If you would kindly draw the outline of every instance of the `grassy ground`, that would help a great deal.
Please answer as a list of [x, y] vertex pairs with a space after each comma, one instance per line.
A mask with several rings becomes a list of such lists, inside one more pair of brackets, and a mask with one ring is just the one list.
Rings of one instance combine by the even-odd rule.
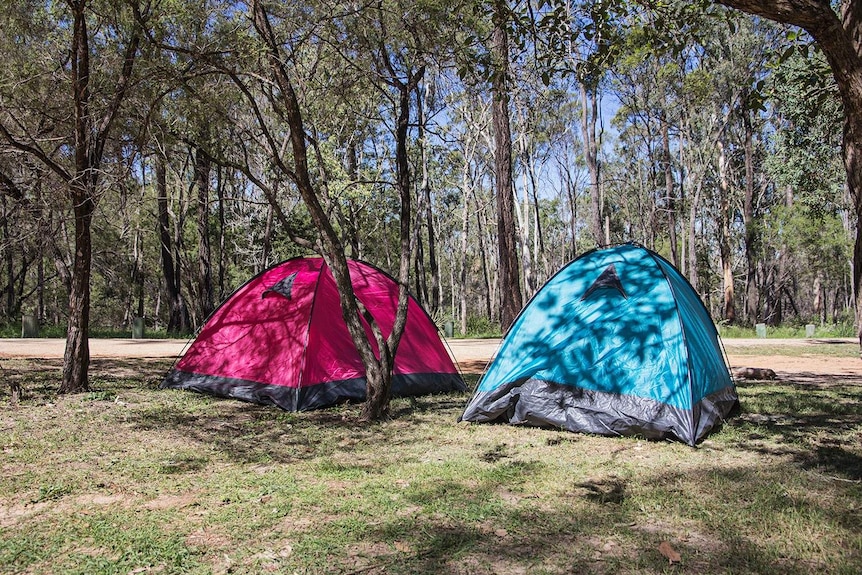
[[[456, 423], [468, 396], [456, 395], [394, 401], [392, 420], [370, 425], [358, 425], [355, 405], [301, 415], [179, 391], [156, 390], [169, 361], [95, 361], [91, 373], [95, 393], [61, 397], [52, 394], [60, 377], [60, 361], [2, 360], [4, 379], [22, 381], [25, 395], [20, 405], [10, 408], [8, 390], [0, 390], [0, 573], [65, 574], [138, 573], [543, 574], [584, 573], [631, 574], [675, 573], [856, 574], [862, 570], [862, 380], [751, 382], [739, 385], [742, 412], [695, 450], [677, 443], [585, 436], [550, 430]], [[667, 543], [682, 560], [673, 566], [659, 548]]]

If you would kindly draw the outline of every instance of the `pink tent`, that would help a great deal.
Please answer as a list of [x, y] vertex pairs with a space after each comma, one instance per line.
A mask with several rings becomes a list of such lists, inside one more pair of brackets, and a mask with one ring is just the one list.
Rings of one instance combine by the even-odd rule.
[[[275, 405], [289, 411], [299, 411], [325, 407], [345, 401], [365, 400], [365, 371], [342, 317], [338, 294], [333, 276], [322, 258], [295, 258], [274, 266], [253, 278], [231, 295], [208, 320], [193, 343], [163, 381], [161, 388], [180, 388], [258, 403]], [[394, 396], [408, 396], [451, 391], [465, 391], [466, 387], [448, 354], [431, 319], [412, 296], [409, 301], [407, 324], [396, 355], [392, 391]], [[391, 331], [397, 304], [398, 283], [382, 271], [366, 263], [350, 260], [348, 264], [356, 296], [377, 321], [385, 337]], [[377, 354], [377, 346], [367, 322], [366, 332]]]

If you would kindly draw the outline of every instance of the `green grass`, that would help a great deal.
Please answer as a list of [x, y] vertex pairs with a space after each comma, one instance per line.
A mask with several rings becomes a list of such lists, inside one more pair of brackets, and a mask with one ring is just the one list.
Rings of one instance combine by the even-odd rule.
[[[108, 574], [127, 573], [553, 574], [574, 573], [640, 574], [671, 573], [856, 574], [862, 570], [862, 378], [740, 383], [741, 412], [695, 450], [677, 443], [598, 437], [531, 428], [456, 423], [467, 394], [393, 401], [393, 418], [376, 424], [359, 424], [357, 405], [299, 414], [179, 391], [158, 391], [156, 387], [170, 361], [94, 361], [91, 393], [58, 398], [53, 392], [60, 378], [60, 362], [2, 361], [5, 375], [23, 382], [22, 405], [0, 411], [0, 573]], [[682, 555], [682, 564], [671, 566], [657, 548], [666, 540]], [[1, 389], [0, 404], [8, 403], [8, 390]]]
[[[820, 324], [815, 326], [814, 338], [854, 338], [858, 335], [853, 323]], [[766, 326], [766, 339], [800, 339], [806, 337], [806, 325], [799, 325], [786, 324], [777, 326]], [[719, 325], [719, 332], [723, 338], [754, 338], [758, 336], [755, 328], [750, 326], [730, 325]]]
[[727, 354], [742, 356], [771, 356], [856, 358], [860, 357], [860, 348], [858, 344], [854, 343], [834, 342], [830, 340], [822, 341], [801, 342], [793, 344], [774, 342], [767, 340], [760, 340], [756, 345], [744, 345], [732, 339], [722, 339]]

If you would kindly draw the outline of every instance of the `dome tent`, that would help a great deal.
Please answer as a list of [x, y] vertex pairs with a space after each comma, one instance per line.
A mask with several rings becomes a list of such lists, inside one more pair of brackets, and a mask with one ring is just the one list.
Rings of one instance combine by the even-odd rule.
[[640, 435], [650, 438], [674, 438], [693, 446], [725, 419], [739, 400], [713, 323], [693, 288], [669, 262], [646, 248], [629, 244], [588, 252], [565, 266], [536, 293], [509, 330], [460, 419], [475, 422], [495, 421], [557, 427], [572, 431], [612, 435]]
[[[267, 269], [236, 290], [209, 318], [194, 341], [161, 384], [161, 388], [180, 388], [258, 403], [274, 405], [289, 411], [301, 411], [325, 407], [345, 401], [363, 401], [366, 390], [365, 370], [342, 317], [339, 296], [332, 273], [322, 258], [294, 258]], [[406, 326], [396, 354], [392, 385], [393, 396], [406, 396], [467, 389], [448, 354], [431, 319], [416, 301], [410, 296]], [[398, 285], [389, 275], [366, 263], [349, 259], [348, 266], [356, 297], [376, 320], [385, 336], [391, 331], [397, 306]], [[376, 353], [377, 347], [369, 326], [363, 317], [366, 332]]]

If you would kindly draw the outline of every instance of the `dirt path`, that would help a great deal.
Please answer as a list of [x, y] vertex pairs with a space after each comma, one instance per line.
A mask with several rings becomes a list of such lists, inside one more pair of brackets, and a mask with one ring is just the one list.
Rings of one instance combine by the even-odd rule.
[[[818, 355], [817, 346], [825, 344], [847, 345], [851, 351], [856, 342], [852, 339], [726, 339], [724, 344], [732, 367], [752, 367], [773, 369], [780, 377], [792, 374], [820, 374], [838, 377], [850, 377], [862, 380], [862, 361], [857, 357], [835, 357]], [[188, 344], [188, 340], [150, 339], [91, 339], [90, 344], [91, 358], [167, 358], [176, 357], [182, 353]], [[499, 346], [499, 339], [452, 339], [445, 342], [462, 370], [469, 373], [482, 373]], [[64, 356], [65, 339], [13, 339], [0, 339], [0, 359], [23, 358], [57, 359]], [[810, 346], [811, 352], [804, 351], [790, 355], [773, 354], [775, 348]], [[764, 348], [764, 354], [756, 353], [758, 348]]]

